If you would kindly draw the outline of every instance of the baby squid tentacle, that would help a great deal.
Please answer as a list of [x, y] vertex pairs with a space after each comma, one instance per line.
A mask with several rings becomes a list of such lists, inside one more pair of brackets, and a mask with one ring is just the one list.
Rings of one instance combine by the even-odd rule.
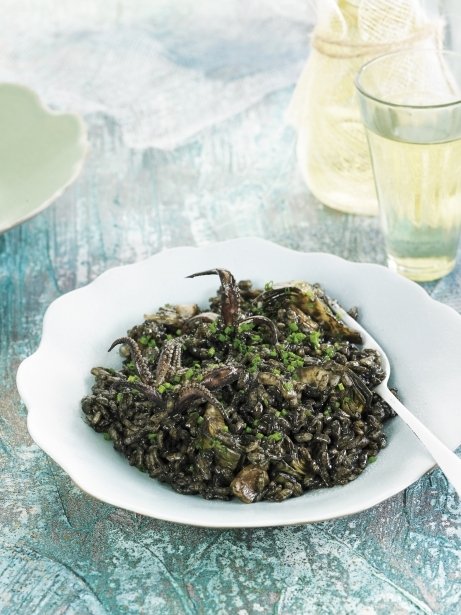
[[217, 390], [238, 380], [243, 370], [241, 368], [234, 366], [222, 366], [214, 369], [204, 374], [204, 376], [201, 384], [210, 390]]
[[254, 315], [243, 319], [239, 321], [238, 325], [249, 323], [253, 323], [257, 325], [265, 326], [269, 330], [270, 336], [270, 343], [275, 345], [278, 341], [278, 330], [275, 324], [272, 320], [265, 316], [259, 315]]
[[125, 344], [129, 348], [131, 357], [134, 363], [140, 379], [141, 380], [132, 384], [144, 393], [148, 399], [156, 403], [156, 405], [162, 408], [165, 406], [161, 396], [157, 390], [151, 385], [153, 378], [146, 361], [142, 355], [138, 345], [134, 339], [129, 337], [122, 337], [115, 340], [109, 349], [110, 352], [116, 345]]
[[162, 410], [165, 406], [165, 402], [162, 397], [160, 393], [158, 392], [156, 388], [141, 381], [134, 383], [134, 386], [143, 392], [149, 400], [153, 402]]
[[112, 351], [115, 346], [123, 344], [129, 347], [130, 354], [140, 378], [146, 385], [152, 382], [152, 376], [147, 363], [143, 356], [137, 343], [133, 338], [125, 336], [116, 339], [112, 344], [108, 350], [108, 352]]
[[172, 340], [167, 340], [164, 344], [158, 360], [155, 376], [155, 384], [159, 385], [166, 381], [168, 378], [181, 368], [181, 364], [182, 342], [178, 339], [174, 339]]
[[202, 312], [190, 318], [185, 321], [183, 327], [183, 331], [189, 331], [200, 324], [208, 324], [213, 322], [218, 319], [219, 315], [217, 313], [208, 311], [209, 312]]
[[232, 273], [224, 269], [211, 269], [206, 271], [200, 272], [187, 276], [187, 278], [192, 278], [207, 275], [218, 275], [220, 279], [222, 291], [221, 304], [221, 315], [225, 326], [235, 326], [238, 322], [240, 310], [240, 292]]
[[224, 408], [222, 404], [206, 387], [199, 383], [192, 383], [181, 388], [175, 403], [175, 411], [182, 411], [186, 409], [188, 405], [197, 400], [207, 401], [218, 409], [224, 414]]

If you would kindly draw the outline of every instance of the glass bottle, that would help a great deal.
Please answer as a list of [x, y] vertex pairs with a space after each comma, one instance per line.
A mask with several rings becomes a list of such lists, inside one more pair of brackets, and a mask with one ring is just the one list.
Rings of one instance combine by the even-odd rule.
[[307, 63], [296, 88], [288, 113], [288, 119], [298, 129], [297, 156], [302, 174], [310, 190], [319, 201], [332, 208], [349, 213], [373, 215], [378, 211], [377, 200], [365, 132], [360, 117], [354, 84], [354, 79], [361, 66], [370, 59], [387, 52], [410, 47], [432, 47], [440, 45], [441, 31], [440, 21], [429, 19], [419, 0], [321, 0], [318, 4], [316, 25], [313, 32], [311, 50]]

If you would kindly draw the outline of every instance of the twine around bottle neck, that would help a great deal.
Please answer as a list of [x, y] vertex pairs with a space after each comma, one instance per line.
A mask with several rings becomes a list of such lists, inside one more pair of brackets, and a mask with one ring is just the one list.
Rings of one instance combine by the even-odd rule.
[[353, 43], [320, 34], [314, 31], [311, 38], [311, 46], [322, 55], [339, 59], [357, 58], [369, 56], [377, 56], [386, 53], [410, 47], [425, 40], [434, 39], [437, 45], [441, 47], [443, 26], [443, 22], [438, 21], [429, 23], [418, 29], [410, 36], [395, 41], [383, 43]]

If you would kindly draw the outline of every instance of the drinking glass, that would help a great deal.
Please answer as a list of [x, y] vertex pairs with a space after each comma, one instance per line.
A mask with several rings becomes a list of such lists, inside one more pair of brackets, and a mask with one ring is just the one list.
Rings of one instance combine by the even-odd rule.
[[434, 280], [447, 274], [454, 268], [461, 227], [461, 54], [433, 49], [412, 49], [383, 55], [365, 64], [358, 73], [356, 80], [362, 119], [366, 129], [389, 265], [393, 269], [411, 279], [418, 281]]

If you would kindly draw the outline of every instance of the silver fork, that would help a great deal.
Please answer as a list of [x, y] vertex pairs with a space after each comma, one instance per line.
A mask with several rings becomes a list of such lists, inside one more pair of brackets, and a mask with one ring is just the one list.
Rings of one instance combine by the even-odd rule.
[[364, 347], [376, 350], [380, 354], [386, 375], [383, 381], [374, 389], [395, 411], [400, 417], [412, 430], [426, 448], [456, 491], [461, 498], [461, 459], [440, 440], [394, 396], [387, 386], [390, 374], [390, 363], [384, 351], [372, 336], [334, 301], [332, 306], [337, 316], [351, 328], [360, 332], [363, 338]]

